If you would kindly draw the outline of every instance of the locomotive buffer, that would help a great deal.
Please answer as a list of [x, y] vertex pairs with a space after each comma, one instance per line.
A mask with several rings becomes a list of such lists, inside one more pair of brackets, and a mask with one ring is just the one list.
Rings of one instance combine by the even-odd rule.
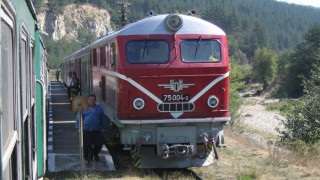
[[77, 113], [71, 111], [71, 105], [67, 95], [66, 90], [61, 82], [51, 82], [50, 85], [49, 92], [50, 98], [49, 96], [48, 129], [48, 167], [47, 171], [51, 172], [55, 172], [69, 170], [81, 170], [80, 168], [81, 166], [83, 170], [97, 170], [108, 171], [115, 170], [114, 164], [112, 158], [110, 154], [105, 146], [103, 146], [102, 150], [99, 154], [100, 160], [99, 162], [93, 161], [91, 168], [87, 167], [85, 160], [80, 167], [79, 136], [75, 129], [76, 117]]

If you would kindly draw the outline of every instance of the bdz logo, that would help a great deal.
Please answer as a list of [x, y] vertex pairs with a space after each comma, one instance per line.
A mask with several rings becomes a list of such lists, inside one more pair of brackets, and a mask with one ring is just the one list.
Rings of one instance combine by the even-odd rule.
[[167, 88], [175, 92], [179, 92], [181, 90], [185, 88], [187, 88], [196, 84], [192, 83], [186, 84], [183, 84], [183, 80], [181, 79], [179, 79], [176, 83], [173, 78], [172, 80], [171, 78], [170, 83], [171, 84], [158, 84], [158, 86], [163, 86], [161, 87]]

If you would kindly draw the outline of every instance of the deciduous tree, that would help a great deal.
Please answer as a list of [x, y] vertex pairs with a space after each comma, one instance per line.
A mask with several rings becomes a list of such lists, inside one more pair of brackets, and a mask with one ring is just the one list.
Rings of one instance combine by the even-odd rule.
[[263, 49], [258, 48], [255, 52], [255, 54], [252, 61], [253, 63], [253, 73], [254, 75], [257, 79], [257, 81], [263, 83], [263, 87], [264, 89], [267, 87], [268, 83], [272, 81], [276, 71], [276, 63], [275, 52], [266, 48], [261, 48]]

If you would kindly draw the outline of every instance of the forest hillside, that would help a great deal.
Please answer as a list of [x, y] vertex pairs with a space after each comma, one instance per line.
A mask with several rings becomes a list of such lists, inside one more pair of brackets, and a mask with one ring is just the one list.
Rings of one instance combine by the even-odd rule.
[[[126, 0], [130, 3], [128, 17], [128, 22], [133, 22], [146, 16], [151, 9], [157, 14], [166, 13], [186, 13], [194, 9], [197, 11], [197, 15], [220, 26], [230, 35], [241, 42], [245, 51], [252, 54], [249, 49], [248, 44], [254, 44], [259, 46], [260, 44], [267, 45], [276, 50], [281, 50], [294, 47], [303, 40], [303, 35], [312, 24], [319, 23], [320, 15], [320, 9], [315, 8], [284, 3], [273, 0], [160, 0]], [[109, 0], [32, 0], [38, 13], [45, 11], [49, 11], [57, 15], [63, 13], [65, 8], [69, 4], [74, 3], [78, 4], [89, 3], [100, 8], [106, 9], [111, 15], [111, 23], [115, 28], [120, 26], [120, 16], [117, 11], [119, 8], [117, 1]]]

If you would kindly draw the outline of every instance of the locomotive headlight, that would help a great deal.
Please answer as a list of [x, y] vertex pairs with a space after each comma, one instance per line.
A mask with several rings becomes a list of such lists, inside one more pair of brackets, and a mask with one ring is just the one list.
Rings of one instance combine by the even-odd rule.
[[210, 96], [207, 101], [207, 103], [210, 108], [214, 108], [218, 106], [217, 105], [219, 104], [219, 101], [217, 97], [215, 96]]
[[183, 22], [182, 18], [179, 15], [175, 14], [170, 14], [172, 15], [168, 15], [166, 19], [166, 24], [169, 30], [174, 31], [178, 31], [182, 26]]
[[141, 98], [137, 98], [133, 101], [133, 105], [135, 109], [140, 110], [144, 108], [145, 104], [144, 100]]

